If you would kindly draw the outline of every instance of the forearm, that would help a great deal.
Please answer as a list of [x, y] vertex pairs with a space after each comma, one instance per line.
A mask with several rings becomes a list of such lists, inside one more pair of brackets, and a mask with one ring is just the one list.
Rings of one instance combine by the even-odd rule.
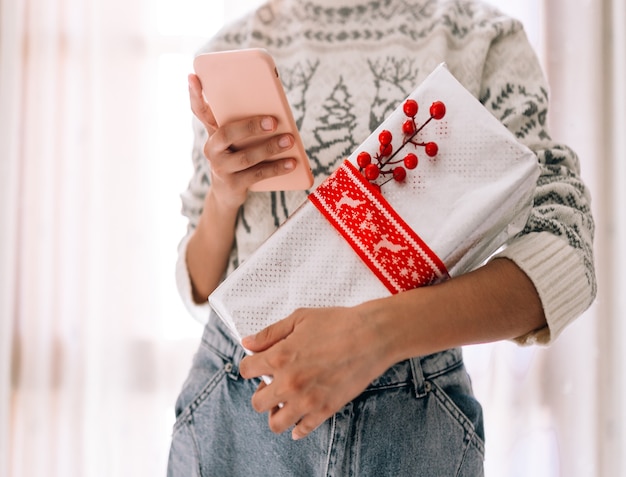
[[540, 299], [530, 279], [509, 259], [497, 259], [472, 272], [433, 286], [420, 288], [360, 305], [360, 314], [378, 328], [380, 335], [386, 344], [386, 361], [391, 364], [410, 357], [424, 355], [463, 345], [512, 339], [545, 326], [545, 319]]
[[233, 244], [238, 210], [237, 207], [220, 204], [209, 190], [206, 197], [202, 214], [195, 230], [189, 241], [187, 248], [186, 261], [192, 285], [194, 302], [199, 303], [205, 302], [210, 293], [216, 288], [222, 279], [228, 264], [231, 249]]

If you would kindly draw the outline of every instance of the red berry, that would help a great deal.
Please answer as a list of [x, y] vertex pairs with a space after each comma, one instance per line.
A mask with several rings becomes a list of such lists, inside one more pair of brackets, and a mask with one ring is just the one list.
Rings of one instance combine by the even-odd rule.
[[404, 181], [406, 177], [407, 174], [405, 169], [401, 166], [397, 166], [393, 171], [393, 177], [395, 181], [400, 182]]
[[379, 137], [379, 141], [381, 145], [386, 145], [390, 144], [392, 140], [392, 136], [391, 132], [387, 130], [384, 130], [380, 132]]
[[430, 108], [430, 114], [434, 119], [438, 120], [442, 119], [445, 115], [446, 111], [446, 108], [444, 103], [440, 101], [437, 101], [433, 102]]
[[360, 168], [364, 168], [371, 163], [371, 156], [368, 152], [364, 151], [363, 151], [358, 154], [357, 159], [357, 164], [358, 164]]
[[414, 134], [416, 130], [415, 125], [412, 119], [409, 119], [404, 122], [402, 126], [402, 130], [405, 135], [409, 136]]
[[365, 167], [364, 172], [365, 177], [370, 181], [372, 181], [378, 178], [380, 172], [378, 166], [375, 164], [369, 164], [369, 165]]
[[429, 142], [425, 144], [425, 151], [428, 156], [433, 157], [437, 155], [438, 151], [438, 145], [433, 142]]
[[404, 162], [405, 167], [408, 169], [414, 169], [417, 167], [418, 163], [418, 157], [413, 153], [408, 153], [404, 158], [403, 162]]
[[403, 110], [406, 116], [411, 117], [411, 118], [415, 117], [418, 111], [418, 104], [415, 100], [411, 99], [407, 99], [404, 104], [403, 106]]
[[391, 144], [381, 144], [379, 148], [380, 154], [382, 157], [386, 157], [391, 155], [393, 151], [393, 148]]
[[381, 191], [381, 186], [379, 184], [373, 183], [371, 185], [376, 191], [380, 193]]

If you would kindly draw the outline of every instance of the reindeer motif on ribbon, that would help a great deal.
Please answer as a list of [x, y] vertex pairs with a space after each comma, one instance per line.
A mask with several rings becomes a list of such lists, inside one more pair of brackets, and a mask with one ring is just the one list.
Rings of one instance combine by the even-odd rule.
[[309, 195], [309, 199], [346, 240], [374, 274], [378, 277], [392, 294], [441, 281], [449, 276], [444, 264], [437, 256], [404, 221], [384, 198], [349, 161], [345, 161], [328, 179]]

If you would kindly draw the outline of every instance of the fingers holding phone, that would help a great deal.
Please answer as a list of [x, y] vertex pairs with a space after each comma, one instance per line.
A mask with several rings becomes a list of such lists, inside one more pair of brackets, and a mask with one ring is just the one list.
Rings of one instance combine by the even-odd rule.
[[213, 183], [222, 183], [230, 192], [241, 191], [243, 200], [248, 189], [260, 181], [290, 173], [297, 165], [296, 159], [291, 157], [274, 158], [278, 155], [283, 154], [294, 146], [295, 140], [292, 134], [276, 134], [278, 120], [271, 116], [259, 116], [231, 122], [219, 127], [210, 107], [204, 98], [200, 81], [196, 74], [190, 74], [188, 78], [191, 110], [206, 129], [209, 137], [204, 148], [205, 155], [212, 165]]
[[257, 116], [231, 122], [217, 128], [214, 133], [210, 135], [204, 149], [205, 156], [211, 163], [211, 170], [214, 177], [230, 188], [241, 189], [250, 189], [261, 181], [285, 175], [291, 173], [296, 166], [297, 160], [289, 154], [295, 143], [293, 135], [289, 133], [276, 133], [278, 123], [276, 118], [269, 116]]
[[[257, 191], [278, 190], [302, 190], [311, 187], [313, 183], [312, 171], [275, 65], [270, 55], [261, 48], [201, 54], [194, 59], [194, 68], [197, 76], [189, 79], [193, 111], [212, 133], [205, 149], [206, 155], [219, 164], [225, 174], [236, 172], [240, 181]], [[227, 157], [231, 158], [231, 164], [221, 163]]]

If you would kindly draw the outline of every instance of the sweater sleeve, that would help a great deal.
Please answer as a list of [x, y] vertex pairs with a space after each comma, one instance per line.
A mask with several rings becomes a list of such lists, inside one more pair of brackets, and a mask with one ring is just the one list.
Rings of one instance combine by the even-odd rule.
[[210, 173], [208, 163], [204, 156], [203, 149], [206, 138], [206, 131], [200, 122], [194, 116], [193, 121], [193, 133], [194, 138], [192, 151], [193, 169], [193, 174], [186, 190], [181, 194], [182, 214], [188, 218], [188, 224], [187, 233], [180, 242], [178, 248], [178, 256], [175, 273], [177, 288], [186, 308], [195, 319], [204, 324], [208, 321], [210, 310], [208, 302], [197, 304], [193, 299], [191, 282], [186, 262], [187, 244], [197, 224], [203, 209], [204, 199], [210, 184]]
[[201, 304], [196, 303], [193, 299], [191, 282], [185, 258], [187, 246], [191, 233], [188, 233], [181, 241], [178, 248], [178, 258], [176, 264], [176, 282], [178, 291], [186, 308], [193, 317], [202, 324], [207, 324], [210, 313], [210, 309], [208, 301]]
[[590, 206], [590, 195], [581, 178], [578, 157], [571, 149], [552, 140], [547, 132], [548, 90], [541, 68], [524, 32], [521, 27], [501, 35], [494, 41], [486, 62], [481, 89], [481, 101], [510, 130], [537, 155], [540, 171], [531, 212], [525, 228], [497, 257], [505, 257], [516, 263], [528, 276], [534, 284], [542, 303], [547, 322], [547, 327], [518, 338], [517, 342], [524, 344], [538, 343], [547, 344], [553, 341], [567, 326], [590, 306], [596, 296], [596, 282], [592, 247], [594, 227]]

